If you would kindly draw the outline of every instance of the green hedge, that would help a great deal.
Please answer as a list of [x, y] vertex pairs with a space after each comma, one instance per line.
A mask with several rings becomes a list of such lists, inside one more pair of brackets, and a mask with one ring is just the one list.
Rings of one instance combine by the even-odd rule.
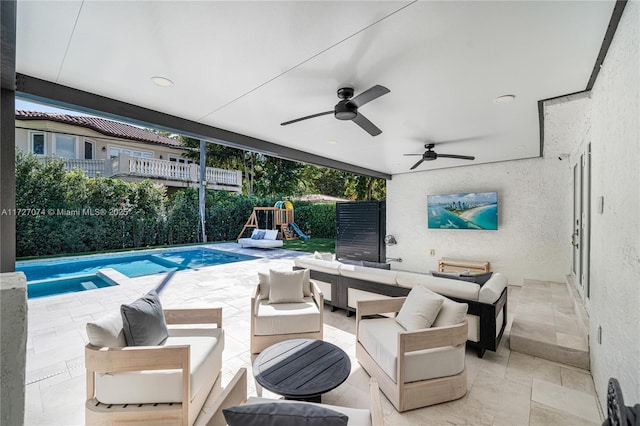
[[[200, 229], [198, 209], [198, 190], [193, 188], [177, 191], [170, 199], [166, 194], [166, 188], [148, 181], [129, 183], [119, 179], [86, 177], [82, 171], [65, 172], [62, 160], [41, 161], [33, 156], [19, 153], [16, 159], [16, 248], [18, 257], [48, 255], [121, 249], [171, 244], [196, 243], [200, 241]], [[256, 206], [272, 207], [281, 197], [260, 198], [229, 193], [224, 191], [207, 191], [205, 216], [208, 241], [234, 241]], [[306, 202], [295, 202], [295, 221], [304, 232], [316, 238], [335, 238], [335, 204], [313, 204]], [[273, 219], [271, 213], [260, 213], [258, 219], [260, 227], [271, 227]]]

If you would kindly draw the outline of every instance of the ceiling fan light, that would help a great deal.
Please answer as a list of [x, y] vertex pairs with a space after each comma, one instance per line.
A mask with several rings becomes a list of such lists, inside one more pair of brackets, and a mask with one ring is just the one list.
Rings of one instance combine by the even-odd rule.
[[161, 87], [169, 87], [175, 85], [172, 81], [167, 78], [158, 76], [153, 76], [155, 77], [151, 77], [152, 82]]
[[340, 120], [351, 120], [355, 118], [357, 114], [356, 112], [352, 111], [338, 111], [336, 112], [335, 113], [335, 117]]
[[495, 98], [494, 102], [498, 104], [502, 104], [511, 102], [515, 99], [515, 95], [503, 95], [496, 98]]

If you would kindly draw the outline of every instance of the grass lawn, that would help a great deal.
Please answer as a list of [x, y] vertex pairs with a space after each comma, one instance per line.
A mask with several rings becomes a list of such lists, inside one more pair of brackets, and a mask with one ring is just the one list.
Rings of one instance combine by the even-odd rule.
[[335, 239], [319, 238], [313, 238], [313, 237], [306, 241], [301, 239], [293, 240], [287, 240], [283, 241], [283, 248], [285, 249], [297, 251], [309, 252], [313, 253], [314, 251], [323, 252], [328, 252], [335, 253]]

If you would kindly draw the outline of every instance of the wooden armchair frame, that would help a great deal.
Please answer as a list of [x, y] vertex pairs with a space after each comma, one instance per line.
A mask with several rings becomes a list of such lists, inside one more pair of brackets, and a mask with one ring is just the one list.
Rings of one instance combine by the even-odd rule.
[[359, 328], [360, 322], [364, 316], [375, 315], [391, 312], [398, 312], [406, 298], [401, 296], [396, 298], [365, 301], [359, 301], [357, 305], [356, 318], [356, 358], [366, 371], [373, 377], [377, 378], [382, 391], [399, 412], [435, 404], [460, 398], [466, 394], [466, 368], [457, 375], [408, 383], [404, 382], [405, 372], [405, 354], [415, 351], [447, 346], [457, 346], [466, 343], [468, 323], [466, 319], [463, 323], [452, 326], [430, 328], [416, 331], [398, 333], [397, 347], [396, 380], [395, 382], [377, 363], [360, 343], [359, 338]]
[[[166, 346], [133, 346], [120, 348], [98, 347], [88, 344], [85, 348], [85, 359], [87, 399], [85, 405], [85, 423], [93, 425], [107, 425], [124, 423], [149, 425], [156, 424], [173, 424], [192, 425], [199, 412], [194, 407], [200, 407], [208, 395], [202, 391], [197, 400], [191, 401], [190, 346], [186, 345]], [[95, 373], [125, 372], [177, 369], [182, 371], [182, 395], [180, 403], [137, 404], [103, 404], [95, 398]], [[222, 308], [207, 308], [205, 309], [164, 309], [166, 324], [216, 324], [218, 328], [222, 328]]]
[[323, 293], [315, 282], [310, 281], [311, 287], [312, 297], [319, 311], [319, 318], [320, 326], [318, 332], [310, 332], [268, 335], [256, 335], [255, 330], [256, 314], [260, 300], [260, 283], [255, 287], [251, 299], [251, 310], [250, 329], [251, 337], [250, 346], [252, 354], [259, 353], [266, 348], [276, 343], [286, 340], [300, 338], [310, 338], [323, 340], [323, 327], [324, 323], [323, 314], [324, 300]]
[[[235, 375], [210, 408], [210, 416], [206, 423], [209, 426], [226, 426], [226, 422], [223, 415], [222, 410], [236, 405], [243, 405], [247, 400], [247, 372], [246, 368], [241, 368]], [[384, 419], [378, 383], [375, 378], [371, 378], [369, 387], [370, 395], [370, 406], [369, 410], [371, 414], [372, 426], [384, 426]]]

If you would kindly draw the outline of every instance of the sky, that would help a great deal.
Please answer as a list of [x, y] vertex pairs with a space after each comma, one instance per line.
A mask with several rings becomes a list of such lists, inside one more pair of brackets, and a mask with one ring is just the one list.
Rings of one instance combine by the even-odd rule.
[[64, 109], [43, 104], [33, 102], [16, 98], [15, 103], [15, 110], [22, 110], [42, 112], [51, 113], [60, 113], [73, 115], [84, 116], [90, 116], [92, 115], [82, 113], [72, 110]]

